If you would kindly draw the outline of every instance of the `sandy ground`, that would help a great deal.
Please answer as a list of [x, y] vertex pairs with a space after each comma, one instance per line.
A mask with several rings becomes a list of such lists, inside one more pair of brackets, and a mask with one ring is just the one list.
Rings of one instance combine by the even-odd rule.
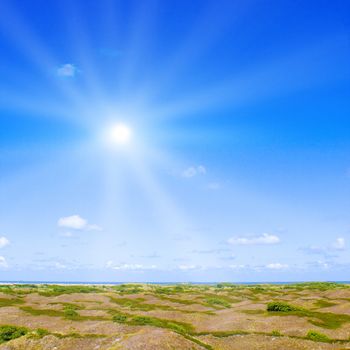
[[[98, 292], [88, 293], [72, 293], [48, 296], [40, 295], [35, 289], [25, 293], [18, 288], [10, 293], [0, 293], [0, 325], [14, 325], [28, 328], [28, 335], [0, 344], [0, 350], [67, 350], [82, 349], [86, 350], [143, 349], [210, 349], [214, 350], [271, 349], [281, 350], [296, 349], [350, 349], [350, 320], [333, 327], [312, 324], [313, 318], [297, 315], [287, 315], [271, 314], [266, 311], [267, 303], [274, 300], [282, 301], [317, 312], [338, 315], [350, 315], [350, 288], [344, 287], [327, 290], [302, 289], [286, 290], [267, 287], [262, 291], [251, 289], [217, 289], [213, 287], [209, 290], [194, 289], [166, 294], [158, 294], [149, 287], [145, 287], [144, 291], [133, 294], [120, 293], [112, 288], [105, 288]], [[131, 322], [119, 323], [112, 320], [115, 313], [124, 314], [130, 319], [134, 316], [144, 316], [163, 321], [163, 324], [147, 325], [136, 325]], [[305, 339], [308, 330], [314, 330], [330, 337], [329, 343]], [[184, 333], [173, 329], [171, 323], [183, 322], [193, 329]], [[63, 314], [67, 308], [73, 308], [79, 317], [71, 319]], [[49, 334], [41, 336], [33, 336], [38, 328], [44, 328]], [[336, 304], [322, 307], [316, 305], [319, 300]], [[229, 332], [225, 336], [217, 332]], [[279, 331], [281, 336], [271, 335]], [[7, 302], [18, 301], [9, 306]], [[30, 307], [35, 312], [30, 312], [26, 307]]]

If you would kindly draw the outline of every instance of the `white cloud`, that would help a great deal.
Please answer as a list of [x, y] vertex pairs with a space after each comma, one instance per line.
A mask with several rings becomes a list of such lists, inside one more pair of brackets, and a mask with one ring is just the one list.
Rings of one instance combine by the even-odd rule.
[[[58, 220], [57, 225], [60, 227], [78, 230], [95, 230], [100, 231], [103, 229], [97, 225], [93, 224], [88, 224], [87, 220], [78, 215], [70, 215], [72, 216], [63, 217]], [[68, 236], [70, 235], [65, 235]]]
[[106, 263], [106, 267], [109, 268], [116, 270], [132, 270], [136, 271], [136, 270], [140, 271], [145, 270], [152, 270], [157, 268], [157, 266], [156, 265], [152, 265], [134, 264], [120, 264], [116, 265], [112, 262], [114, 261], [109, 261]]
[[285, 269], [289, 267], [287, 264], [275, 263], [271, 263], [266, 265], [266, 268], [271, 269], [279, 270], [281, 269]]
[[340, 237], [336, 239], [334, 243], [333, 241], [332, 247], [333, 249], [338, 250], [344, 250], [345, 248], [345, 239], [341, 237]]
[[260, 236], [240, 237], [232, 237], [228, 239], [228, 243], [234, 245], [257, 245], [272, 244], [276, 244], [280, 242], [280, 238], [278, 236], [269, 234], [268, 233], [264, 233]]
[[181, 175], [186, 178], [191, 178], [197, 175], [202, 175], [206, 174], [206, 169], [204, 166], [200, 165], [198, 166], [192, 166], [184, 170]]
[[0, 237], [0, 248], [2, 248], [10, 244], [10, 242], [7, 238], [3, 236], [4, 237]]
[[57, 75], [63, 77], [74, 77], [78, 71], [77, 67], [74, 64], [68, 63], [60, 66], [57, 70]]
[[87, 230], [92, 231], [102, 231], [102, 228], [99, 226], [95, 224], [88, 224], [86, 227]]
[[59, 262], [55, 262], [54, 265], [55, 268], [58, 269], [67, 269], [67, 266]]
[[87, 221], [78, 215], [71, 215], [73, 216], [64, 217], [60, 218], [57, 223], [59, 227], [64, 227], [69, 228], [76, 229], [80, 230], [85, 228], [87, 224]]
[[114, 264], [112, 260], [110, 260], [106, 262], [106, 268], [112, 268]]
[[2, 256], [0, 256], [0, 268], [7, 268], [8, 266], [6, 259]]

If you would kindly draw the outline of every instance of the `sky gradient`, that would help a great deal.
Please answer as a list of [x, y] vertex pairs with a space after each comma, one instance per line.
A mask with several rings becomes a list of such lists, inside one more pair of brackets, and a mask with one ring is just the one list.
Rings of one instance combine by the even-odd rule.
[[[350, 189], [350, 4], [346, 1], [190, 1], [54, 0], [12, 1], [2, 0], [0, 8], [0, 280], [85, 281], [142, 281], [164, 282], [349, 280]], [[117, 122], [129, 127], [132, 136], [127, 144], [115, 145], [107, 136]]]

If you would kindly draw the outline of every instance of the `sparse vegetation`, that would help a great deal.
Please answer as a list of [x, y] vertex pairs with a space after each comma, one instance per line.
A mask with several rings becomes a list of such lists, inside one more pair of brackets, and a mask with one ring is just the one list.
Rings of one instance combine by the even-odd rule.
[[49, 334], [50, 334], [48, 330], [42, 328], [38, 328], [37, 330], [36, 328], [36, 332], [37, 336], [41, 338]]
[[79, 315], [74, 309], [68, 308], [64, 310], [64, 316], [69, 319], [76, 319], [80, 316]]
[[318, 308], [325, 308], [337, 305], [336, 303], [327, 301], [327, 300], [320, 299], [315, 302], [315, 306]]
[[24, 303], [22, 299], [16, 298], [0, 298], [0, 307], [7, 307], [19, 304], [23, 304]]
[[[6, 291], [0, 299], [0, 322], [11, 324], [13, 320], [2, 307], [10, 306], [12, 311], [20, 310], [26, 313], [25, 323], [19, 323], [15, 326], [23, 331], [9, 330], [6, 334], [13, 333], [13, 337], [27, 335], [20, 342], [30, 341], [35, 342], [47, 336], [53, 336], [59, 339], [79, 339], [79, 343], [89, 339], [104, 337], [109, 340], [115, 331], [109, 322], [114, 322], [125, 326], [119, 328], [121, 342], [135, 335], [152, 334], [155, 330], [151, 328], [145, 333], [135, 331], [135, 327], [141, 328], [146, 326], [162, 329], [162, 335], [171, 333], [181, 342], [191, 342], [209, 350], [217, 348], [235, 336], [245, 337], [249, 335], [250, 339], [263, 335], [265, 340], [275, 336], [275, 345], [282, 341], [304, 342], [333, 343], [346, 347], [350, 347], [350, 340], [338, 338], [334, 330], [350, 322], [350, 315], [345, 313], [350, 299], [350, 287], [339, 284], [323, 284], [269, 285], [265, 284], [252, 286], [224, 283], [216, 285], [192, 285], [188, 284], [159, 286], [154, 285], [128, 284], [117, 286], [83, 286], [21, 285], [0, 287], [0, 291]], [[313, 330], [303, 329], [303, 336], [298, 332], [291, 334], [289, 324], [298, 322], [298, 318], [303, 318], [313, 325], [327, 329], [326, 334]], [[50, 330], [43, 328], [24, 330], [20, 326], [27, 323], [29, 317], [36, 317], [36, 322], [49, 316], [54, 318], [50, 320]], [[239, 329], [231, 329], [222, 331], [221, 318], [228, 324], [226, 318], [232, 319], [236, 314], [241, 320]], [[85, 325], [81, 322], [94, 320], [103, 334], [84, 333]], [[322, 308], [330, 307], [335, 305], [344, 305], [344, 313], [322, 312]], [[281, 327], [276, 329], [276, 317], [293, 316], [280, 321]], [[198, 331], [203, 320], [211, 331]], [[67, 331], [61, 333], [64, 324]], [[215, 345], [210, 345], [215, 337]], [[18, 313], [19, 321], [22, 314]], [[57, 325], [57, 330], [52, 329]], [[86, 350], [91, 350], [87, 345]]]
[[80, 293], [98, 293], [103, 291], [103, 289], [99, 287], [82, 285], [46, 285], [46, 287], [44, 288], [39, 289], [39, 295], [46, 296], [56, 296], [65, 294]]
[[301, 317], [306, 317], [310, 323], [317, 326], [330, 329], [334, 329], [339, 328], [342, 324], [350, 322], [350, 315], [343, 314], [325, 313], [305, 309], [305, 308], [296, 307], [283, 302], [270, 302], [267, 306], [267, 311], [272, 312], [283, 314], [290, 314], [295, 315]]
[[217, 306], [227, 308], [229, 308], [231, 305], [228, 301], [222, 298], [218, 297], [209, 297], [205, 299], [205, 301], [207, 305], [216, 307]]

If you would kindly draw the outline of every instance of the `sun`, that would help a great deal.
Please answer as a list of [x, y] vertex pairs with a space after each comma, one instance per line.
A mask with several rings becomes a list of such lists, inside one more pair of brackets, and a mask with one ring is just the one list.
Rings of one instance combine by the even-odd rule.
[[129, 143], [131, 138], [132, 133], [130, 127], [123, 123], [119, 123], [112, 125], [108, 131], [108, 137], [110, 142], [114, 144], [124, 145]]

